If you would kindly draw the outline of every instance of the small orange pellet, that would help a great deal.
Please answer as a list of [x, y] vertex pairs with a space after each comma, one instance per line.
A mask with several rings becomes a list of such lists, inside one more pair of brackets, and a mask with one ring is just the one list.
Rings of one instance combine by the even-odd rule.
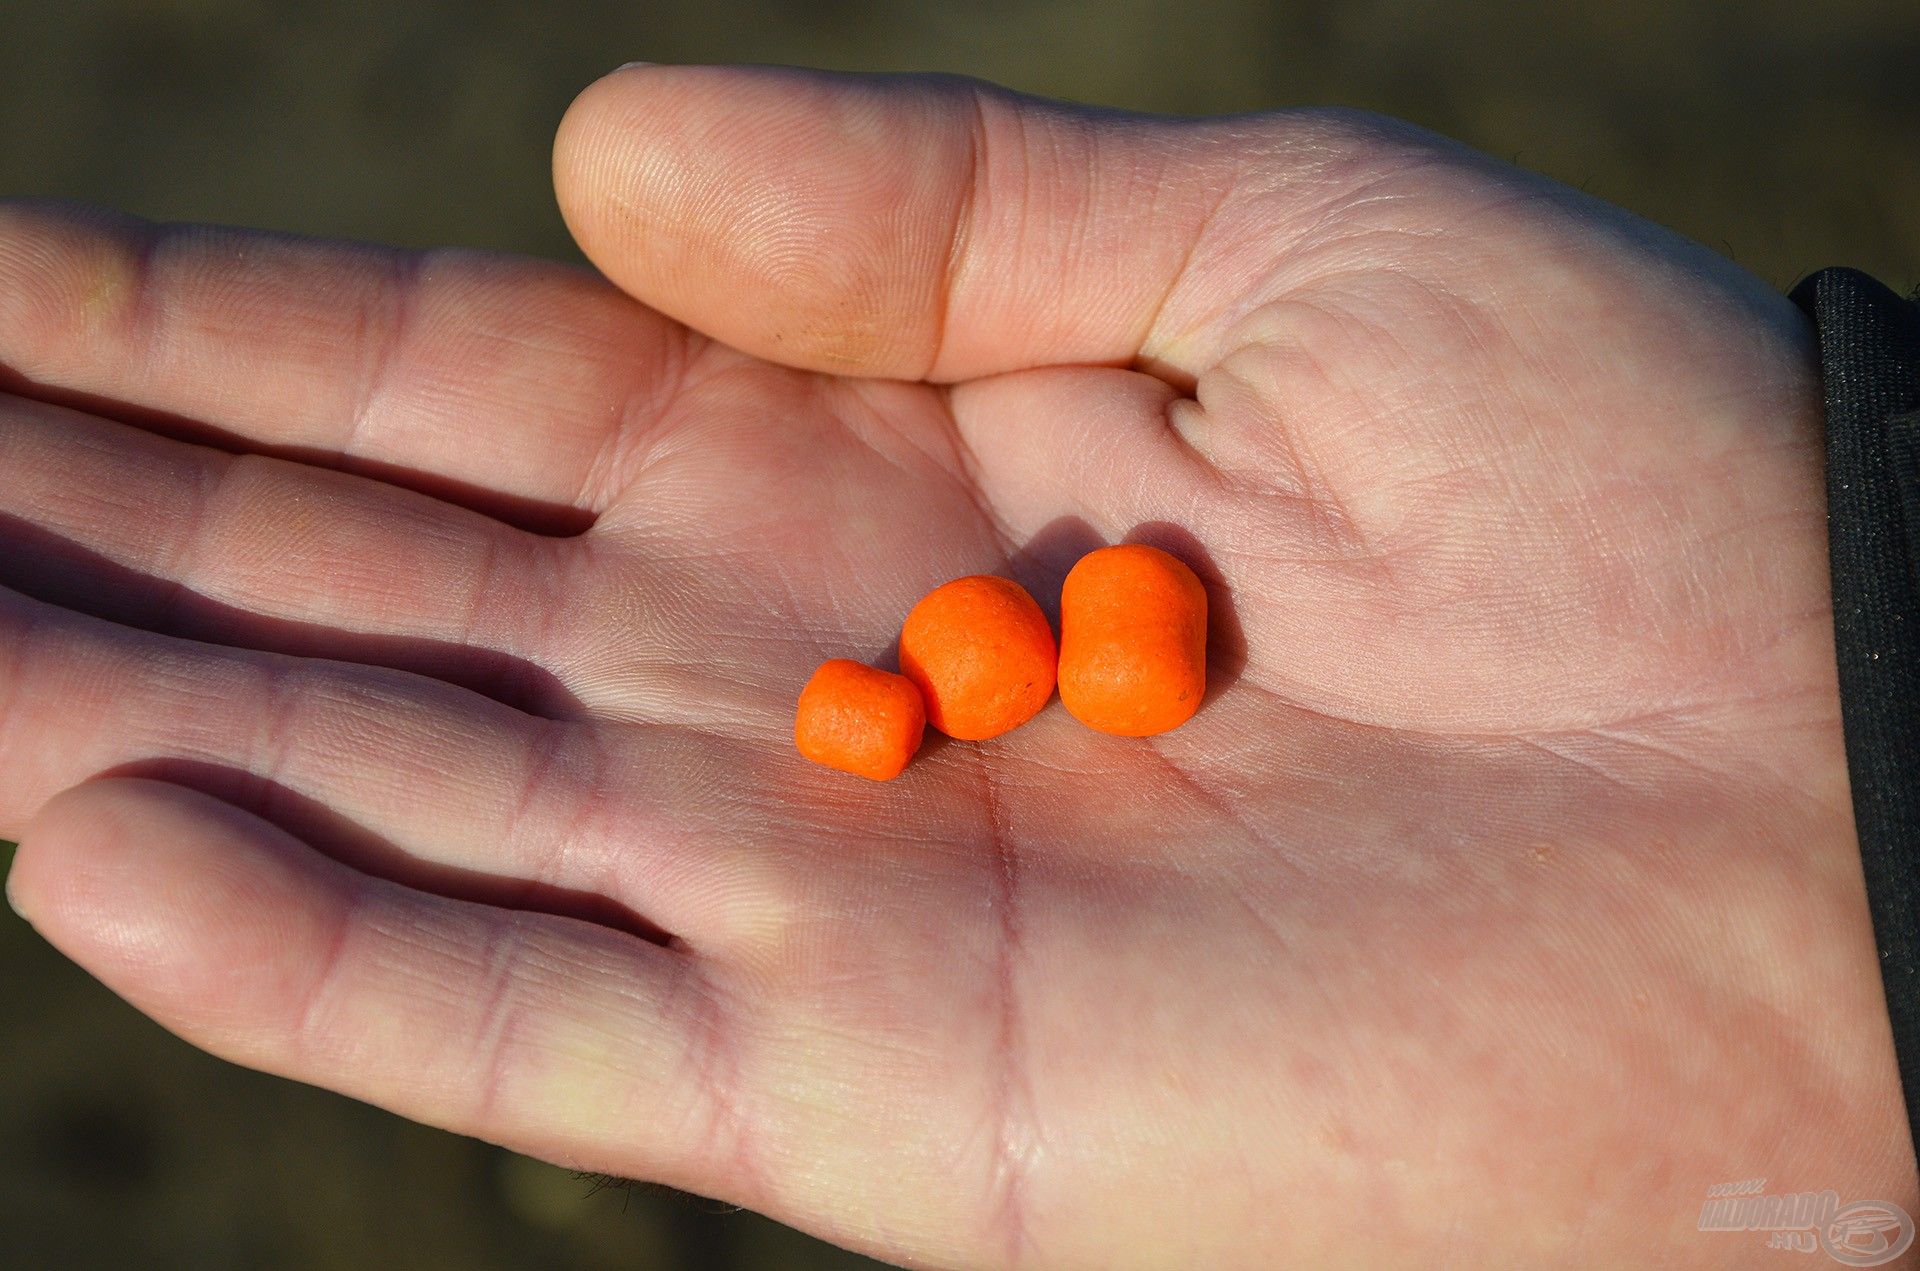
[[795, 743], [803, 757], [825, 766], [876, 780], [887, 780], [899, 774], [917, 751], [923, 736], [926, 714], [919, 690], [905, 677], [845, 659], [833, 659], [819, 666], [799, 696], [795, 724]]
[[1067, 575], [1062, 588], [1059, 687], [1063, 704], [1077, 718], [1096, 731], [1125, 736], [1146, 736], [1165, 732], [1186, 721], [1199, 707], [1206, 688], [1207, 595], [1192, 569], [1166, 552], [1149, 546], [1129, 544], [1099, 549], [1082, 558]]
[[928, 723], [956, 739], [979, 740], [997, 736], [1027, 721], [1047, 703], [1054, 688], [1058, 649], [1047, 619], [1033, 598], [1017, 582], [997, 576], [968, 576], [941, 585], [916, 604], [903, 625], [899, 646], [901, 671], [918, 686], [925, 700]]

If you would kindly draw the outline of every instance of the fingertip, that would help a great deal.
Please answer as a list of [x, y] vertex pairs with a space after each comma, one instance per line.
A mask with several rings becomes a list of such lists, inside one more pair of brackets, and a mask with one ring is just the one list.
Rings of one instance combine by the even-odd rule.
[[13, 857], [9, 862], [4, 888], [5, 896], [8, 906], [16, 916], [30, 924], [31, 920], [15, 883], [16, 871], [14, 867], [17, 862], [17, 847]]
[[340, 917], [312, 884], [309, 849], [246, 811], [184, 787], [145, 779], [100, 777], [49, 799], [24, 830], [8, 882], [10, 896], [49, 942], [122, 995], [163, 1021], [188, 1015], [207, 1020], [293, 999], [311, 970], [272, 955], [275, 949], [311, 948]]
[[652, 66], [647, 63], [627, 63], [591, 82], [576, 95], [563, 114], [556, 130], [552, 158], [553, 171], [563, 216], [577, 203], [571, 196], [579, 192], [576, 180], [600, 133], [607, 113], [626, 91], [630, 78]]
[[25, 918], [30, 914], [54, 916], [89, 907], [98, 875], [110, 876], [122, 869], [114, 854], [127, 839], [123, 825], [129, 802], [140, 794], [126, 786], [153, 784], [119, 779], [99, 779], [60, 792], [44, 803], [22, 830], [6, 885], [9, 903]]
[[72, 363], [75, 350], [119, 330], [133, 310], [139, 282], [141, 243], [148, 229], [145, 222], [126, 215], [53, 200], [0, 199], [0, 366], [27, 378], [60, 379]]
[[555, 137], [554, 178], [562, 214], [584, 253], [613, 281], [643, 302], [737, 348], [797, 367], [846, 373], [916, 377], [927, 371], [937, 351], [947, 266], [970, 182], [974, 111], [957, 81], [915, 83], [776, 66], [652, 66], [621, 68], [590, 85], [570, 106]]
[[621, 168], [630, 160], [629, 147], [621, 143], [635, 104], [649, 92], [636, 82], [653, 68], [629, 63], [602, 76], [584, 87], [567, 107], [556, 128], [551, 158], [555, 197], [565, 225], [589, 258], [614, 280], [626, 286], [622, 278], [599, 254], [611, 237], [613, 205], [628, 178]]

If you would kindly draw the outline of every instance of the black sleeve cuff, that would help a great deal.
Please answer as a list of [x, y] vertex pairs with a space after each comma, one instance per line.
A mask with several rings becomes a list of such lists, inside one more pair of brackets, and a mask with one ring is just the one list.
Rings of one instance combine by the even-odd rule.
[[1844, 736], [1858, 839], [1896, 1051], [1915, 1142], [1920, 1145], [1920, 300], [1905, 299], [1854, 269], [1828, 268], [1802, 281], [1790, 295], [1817, 327], [1825, 415], [1829, 542], [1835, 631]]

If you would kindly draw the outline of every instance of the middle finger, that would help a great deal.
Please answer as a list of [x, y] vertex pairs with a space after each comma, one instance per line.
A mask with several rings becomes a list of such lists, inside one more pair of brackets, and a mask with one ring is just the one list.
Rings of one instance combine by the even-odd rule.
[[0, 541], [11, 540], [0, 569], [0, 584], [115, 621], [207, 641], [397, 667], [471, 687], [543, 714], [568, 714], [568, 699], [548, 663], [554, 618], [569, 591], [567, 576], [580, 556], [577, 540], [542, 538], [437, 499], [368, 479], [277, 458], [236, 454], [168, 439], [89, 414], [18, 397], [0, 396], [0, 470], [9, 498], [0, 520]]

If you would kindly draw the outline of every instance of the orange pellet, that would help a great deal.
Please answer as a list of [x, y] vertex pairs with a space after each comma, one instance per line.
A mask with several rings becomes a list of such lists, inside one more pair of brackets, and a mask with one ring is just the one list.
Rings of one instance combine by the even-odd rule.
[[923, 736], [926, 714], [919, 690], [907, 678], [842, 658], [821, 664], [802, 691], [796, 711], [795, 742], [803, 757], [823, 765], [876, 780], [887, 780], [899, 774], [917, 751]]
[[1203, 586], [1189, 567], [1165, 552], [1149, 546], [1128, 544], [1100, 549], [1081, 559], [1069, 573], [1062, 587], [1059, 687], [1063, 704], [1077, 718], [1096, 731], [1127, 736], [1146, 736], [1165, 732], [1186, 721], [1199, 707], [1206, 687], [1207, 597]]
[[953, 738], [973, 740], [991, 738], [1023, 724], [1046, 704], [1054, 689], [1058, 648], [1044, 613], [1021, 585], [1000, 576], [970, 576], [946, 583], [925, 596], [909, 613], [900, 636], [900, 670], [921, 689], [929, 723]]

